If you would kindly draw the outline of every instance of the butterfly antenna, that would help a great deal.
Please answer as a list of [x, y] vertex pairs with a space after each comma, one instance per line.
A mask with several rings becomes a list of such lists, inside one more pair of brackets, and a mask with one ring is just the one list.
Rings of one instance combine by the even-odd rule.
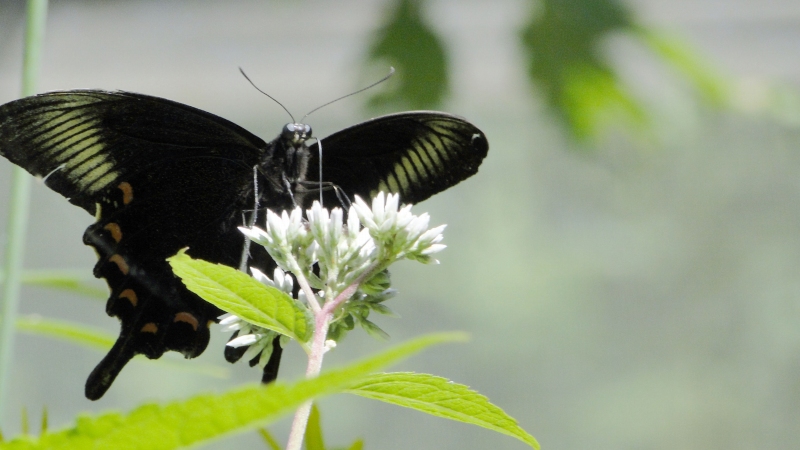
[[301, 119], [300, 123], [303, 123], [303, 120], [311, 114], [316, 111], [322, 108], [338, 101], [354, 95], [369, 89], [389, 79], [395, 73], [395, 69], [391, 66], [389, 73], [381, 79], [369, 85], [356, 91], [335, 99], [315, 108], [309, 112]]
[[290, 117], [293, 123], [297, 123], [296, 122], [293, 116], [289, 111], [283, 104], [273, 97], [256, 86], [253, 81], [249, 78], [241, 67], [239, 67], [239, 71], [254, 88], [272, 100], [283, 108], [287, 113]]

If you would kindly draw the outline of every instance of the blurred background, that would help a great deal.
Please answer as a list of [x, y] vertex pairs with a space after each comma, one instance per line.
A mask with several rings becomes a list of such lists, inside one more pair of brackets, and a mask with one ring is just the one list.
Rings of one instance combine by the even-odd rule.
[[[600, 449], [783, 449], [800, 447], [800, 106], [800, 3], [789, 0], [744, 1], [562, 0], [210, 1], [120, 1], [59, 0], [51, 1], [39, 91], [85, 88], [134, 91], [181, 101], [231, 120], [270, 141], [289, 117], [244, 80], [237, 67], [297, 115], [382, 77], [392, 65], [399, 73], [380, 87], [319, 110], [306, 120], [321, 137], [381, 113], [413, 109], [440, 109], [466, 117], [486, 133], [490, 154], [475, 177], [417, 206], [416, 212], [429, 211], [433, 224], [448, 223], [440, 266], [402, 263], [391, 272], [399, 295], [388, 304], [402, 318], [372, 317], [396, 342], [437, 330], [465, 330], [474, 337], [470, 343], [434, 348], [393, 368], [441, 375], [480, 391], [514, 417], [549, 450]], [[16, 339], [11, 389], [0, 426], [7, 437], [19, 434], [23, 408], [36, 430], [41, 409], [48, 409], [51, 429], [70, 425], [81, 411], [129, 410], [144, 402], [178, 399], [258, 380], [257, 370], [224, 362], [221, 351], [228, 336], [215, 332], [206, 353], [192, 362], [173, 354], [164, 365], [137, 358], [128, 365], [102, 400], [92, 403], [82, 396], [85, 379], [104, 353], [42, 336], [20, 333]], [[327, 443], [344, 447], [360, 436], [372, 449], [522, 449], [524, 444], [493, 432], [344, 394], [320, 401]], [[34, 181], [25, 269], [71, 269], [89, 279], [96, 256], [80, 240], [92, 217]], [[104, 300], [40, 287], [24, 287], [20, 312], [73, 321], [118, 335], [118, 322], [104, 314]], [[4, 0], [0, 1], [0, 104], [20, 96], [24, 2]], [[387, 347], [357, 329], [325, 360], [328, 368]], [[301, 349], [289, 346], [279, 376], [289, 380], [301, 376], [305, 366]], [[0, 233], [5, 233], [11, 164], [0, 158]], [[231, 437], [203, 448], [267, 448], [254, 432]], [[285, 443], [289, 418], [269, 427]]]

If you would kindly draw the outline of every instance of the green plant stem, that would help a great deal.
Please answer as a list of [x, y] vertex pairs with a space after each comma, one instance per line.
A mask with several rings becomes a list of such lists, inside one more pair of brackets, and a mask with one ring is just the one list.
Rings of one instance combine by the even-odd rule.
[[[2, 407], [5, 403], [13, 349], [14, 325], [18, 308], [24, 245], [26, 238], [30, 191], [30, 176], [22, 169], [15, 166], [12, 170], [11, 194], [5, 253], [5, 282], [2, 287], [2, 307], [0, 321], [0, 415], [2, 415]], [[23, 68], [22, 97], [32, 95], [36, 92], [45, 30], [47, 8], [48, 0], [28, 0]]]
[[[315, 327], [306, 373], [306, 378], [313, 378], [319, 375], [326, 350], [325, 346], [327, 335], [335, 310], [357, 292], [359, 286], [385, 267], [380, 262], [376, 262], [359, 277], [332, 300], [324, 304], [321, 309], [314, 311]], [[308, 401], [300, 406], [295, 413], [286, 450], [301, 450], [303, 440], [312, 406], [313, 401]], [[297, 279], [299, 284], [304, 287], [308, 287], [307, 298], [316, 300], [302, 272], [298, 271]]]

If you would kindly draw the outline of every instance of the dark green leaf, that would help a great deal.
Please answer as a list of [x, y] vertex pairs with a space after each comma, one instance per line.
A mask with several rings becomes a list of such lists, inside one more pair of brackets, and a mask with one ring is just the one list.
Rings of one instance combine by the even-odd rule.
[[386, 22], [377, 33], [369, 53], [369, 60], [385, 64], [386, 71], [390, 65], [397, 69], [397, 73], [388, 84], [396, 89], [372, 97], [370, 101], [371, 108], [390, 104], [393, 108], [410, 109], [431, 109], [440, 104], [448, 89], [447, 61], [445, 51], [441, 40], [423, 19], [420, 0], [397, 0], [394, 5], [394, 9]]
[[527, 53], [529, 75], [534, 86], [543, 96], [548, 106], [566, 123], [576, 136], [584, 138], [596, 135], [608, 122], [623, 118], [636, 125], [645, 124], [646, 118], [643, 107], [630, 95], [607, 63], [601, 58], [599, 46], [610, 33], [632, 30], [632, 24], [627, 9], [621, 4], [613, 0], [544, 0], [536, 6], [534, 13], [522, 33], [522, 41]]

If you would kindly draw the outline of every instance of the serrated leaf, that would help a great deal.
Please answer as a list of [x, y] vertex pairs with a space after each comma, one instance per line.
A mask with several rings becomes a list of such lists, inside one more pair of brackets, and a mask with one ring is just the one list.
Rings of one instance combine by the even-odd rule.
[[354, 384], [346, 391], [360, 396], [414, 409], [433, 415], [479, 426], [514, 437], [536, 449], [540, 448], [537, 441], [517, 424], [516, 420], [509, 416], [500, 408], [494, 405], [484, 396], [463, 385], [452, 382], [444, 378], [431, 375], [407, 372], [370, 374]]
[[21, 436], [8, 443], [0, 444], [0, 449], [16, 450], [21, 449], [123, 449], [170, 450], [209, 441], [231, 433], [247, 431], [263, 426], [309, 400], [341, 391], [356, 382], [359, 378], [435, 344], [464, 340], [465, 336], [460, 333], [444, 333], [418, 338], [337, 370], [327, 371], [318, 377], [289, 384], [279, 382], [265, 386], [260, 385], [236, 389], [227, 393], [201, 395], [182, 401], [168, 403], [164, 405], [154, 404], [143, 405], [124, 415], [117, 413], [106, 413], [96, 417], [85, 415], [78, 418], [76, 426], [37, 438]]
[[226, 311], [235, 314], [247, 322], [272, 330], [304, 343], [309, 340], [313, 331], [313, 322], [307, 309], [301, 304], [276, 288], [262, 284], [243, 272], [221, 264], [215, 264], [191, 258], [182, 251], [172, 257], [167, 259], [176, 275], [180, 277], [187, 288], [205, 300]]

